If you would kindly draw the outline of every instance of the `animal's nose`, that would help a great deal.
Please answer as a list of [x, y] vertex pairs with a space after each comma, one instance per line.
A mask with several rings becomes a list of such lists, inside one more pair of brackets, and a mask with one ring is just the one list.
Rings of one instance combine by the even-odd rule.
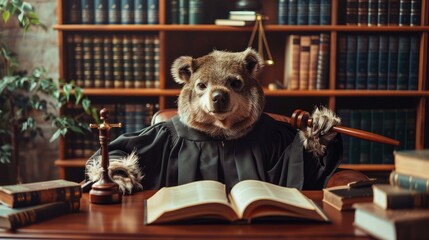
[[214, 90], [212, 93], [212, 98], [213, 106], [215, 111], [223, 111], [227, 110], [229, 101], [229, 95], [227, 92], [220, 90]]

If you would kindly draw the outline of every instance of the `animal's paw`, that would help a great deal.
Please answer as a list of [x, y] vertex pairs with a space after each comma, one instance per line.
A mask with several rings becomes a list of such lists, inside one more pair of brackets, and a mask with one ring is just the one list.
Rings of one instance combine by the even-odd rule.
[[[119, 187], [123, 194], [130, 194], [134, 191], [140, 191], [144, 189], [140, 182], [143, 178], [142, 173], [138, 164], [138, 157], [136, 153], [132, 152], [131, 154], [123, 158], [117, 159], [110, 159], [109, 171], [109, 175], [112, 180], [119, 185]], [[97, 156], [99, 157], [89, 159], [86, 166], [86, 173], [89, 179], [94, 182], [98, 181], [102, 177], [103, 171], [101, 164], [101, 156]]]
[[325, 155], [326, 147], [331, 140], [336, 136], [336, 132], [332, 131], [331, 128], [341, 123], [341, 119], [328, 109], [324, 107], [320, 108], [316, 108], [312, 114], [313, 124], [312, 128], [308, 127], [308, 128], [300, 132], [300, 136], [303, 142], [304, 146], [307, 151], [312, 152], [315, 157], [319, 157]]

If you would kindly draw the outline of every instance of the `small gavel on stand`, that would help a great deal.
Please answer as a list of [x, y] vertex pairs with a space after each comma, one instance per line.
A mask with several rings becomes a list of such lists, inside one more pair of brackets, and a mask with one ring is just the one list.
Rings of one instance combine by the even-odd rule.
[[[342, 126], [335, 126], [331, 128], [334, 131], [342, 134], [351, 136], [370, 141], [397, 146], [399, 146], [400, 142], [396, 140], [383, 136], [374, 133], [368, 132], [361, 130], [350, 128]], [[305, 111], [297, 109], [293, 113], [291, 118], [285, 118], [293, 127], [299, 129], [303, 129], [307, 127], [313, 127], [313, 119], [310, 118], [310, 114]]]

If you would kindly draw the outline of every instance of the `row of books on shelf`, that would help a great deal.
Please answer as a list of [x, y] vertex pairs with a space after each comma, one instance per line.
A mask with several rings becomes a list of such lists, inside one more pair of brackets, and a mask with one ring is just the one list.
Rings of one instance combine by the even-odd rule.
[[420, 37], [416, 35], [370, 34], [371, 35], [353, 34], [340, 35], [338, 39], [337, 89], [344, 89], [393, 90], [417, 90], [418, 85], [419, 69]]
[[294, 90], [303, 90], [326, 89], [327, 87], [329, 73], [330, 37], [328, 34], [322, 33], [318, 35], [290, 35], [286, 42], [284, 81], [284, 86], [289, 89]]
[[278, 24], [281, 25], [331, 25], [331, 0], [311, 0], [307, 1], [285, 0], [278, 0]]
[[[399, 141], [400, 145], [397, 150], [415, 149], [416, 127], [416, 109], [358, 109], [339, 109], [338, 114], [342, 120], [342, 125], [379, 134]], [[395, 150], [393, 146], [364, 140], [343, 135], [343, 163], [350, 164], [393, 164], [393, 151]]]
[[65, 1], [69, 15], [68, 18], [68, 23], [73, 24], [159, 24], [159, 0], [70, 0]]
[[350, 185], [333, 187], [324, 189], [323, 202], [341, 211], [355, 209], [354, 225], [359, 229], [378, 239], [426, 239], [427, 226], [429, 226], [429, 171], [429, 149], [421, 150], [409, 150], [395, 151], [394, 155], [395, 165], [395, 170], [390, 173], [389, 184], [377, 184], [358, 187], [354, 187]]
[[77, 183], [64, 180], [51, 180], [47, 181], [3, 186], [0, 187], [0, 228], [13, 230], [17, 228], [32, 224], [67, 214], [79, 212], [80, 208], [80, 202], [82, 195], [81, 186]]
[[159, 88], [159, 38], [155, 35], [122, 35], [116, 34], [112, 36], [105, 35], [72, 34], [67, 37], [67, 47], [70, 58], [69, 67], [70, 71], [68, 74], [70, 80], [74, 80], [77, 85], [88, 88]]
[[[153, 115], [159, 110], [159, 105], [152, 103], [141, 103], [137, 104], [111, 104], [101, 105], [93, 104], [98, 109], [107, 108], [110, 112], [110, 122], [120, 123], [124, 124], [122, 128], [115, 128], [111, 129], [111, 139], [113, 140], [123, 133], [130, 133], [138, 131], [148, 126], [150, 126]], [[67, 146], [72, 146], [68, 148], [67, 156], [70, 158], [87, 158], [93, 155], [100, 147], [98, 139], [98, 134], [94, 133], [82, 134], [76, 133], [72, 133], [67, 136]], [[74, 105], [67, 108], [68, 114], [76, 115], [83, 112], [83, 110]], [[91, 120], [88, 116], [86, 122], [90, 123]]]
[[213, 4], [217, 4], [212, 0], [211, 1], [205, 0], [169, 0], [170, 7], [170, 11], [169, 22], [172, 24], [191, 24], [189, 25], [198, 24], [213, 24]]
[[367, 0], [363, 1], [359, 0], [347, 0], [346, 5], [346, 25], [373, 26], [385, 26], [389, 25], [410, 26], [415, 26], [420, 25], [421, 5], [421, 0]]

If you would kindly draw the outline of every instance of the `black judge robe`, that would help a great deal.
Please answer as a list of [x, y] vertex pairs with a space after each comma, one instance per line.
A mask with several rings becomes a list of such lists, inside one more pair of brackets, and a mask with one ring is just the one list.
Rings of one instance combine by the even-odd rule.
[[[316, 158], [310, 153], [306, 152], [296, 130], [286, 123], [275, 120], [264, 113], [250, 132], [243, 137], [233, 140], [216, 139], [183, 124], [177, 116], [168, 121], [151, 126], [137, 132], [123, 134], [109, 144], [109, 155], [111, 159], [125, 157], [135, 149], [139, 157], [139, 164], [145, 174], [142, 183], [144, 189], [159, 189], [165, 186], [174, 186], [200, 180], [216, 180], [226, 184], [228, 190], [238, 182], [247, 179], [256, 179], [284, 186], [302, 189], [321, 189], [339, 164], [342, 151], [342, 142], [339, 134], [331, 141], [324, 157]], [[93, 157], [97, 156], [101, 153], [99, 150]]]

